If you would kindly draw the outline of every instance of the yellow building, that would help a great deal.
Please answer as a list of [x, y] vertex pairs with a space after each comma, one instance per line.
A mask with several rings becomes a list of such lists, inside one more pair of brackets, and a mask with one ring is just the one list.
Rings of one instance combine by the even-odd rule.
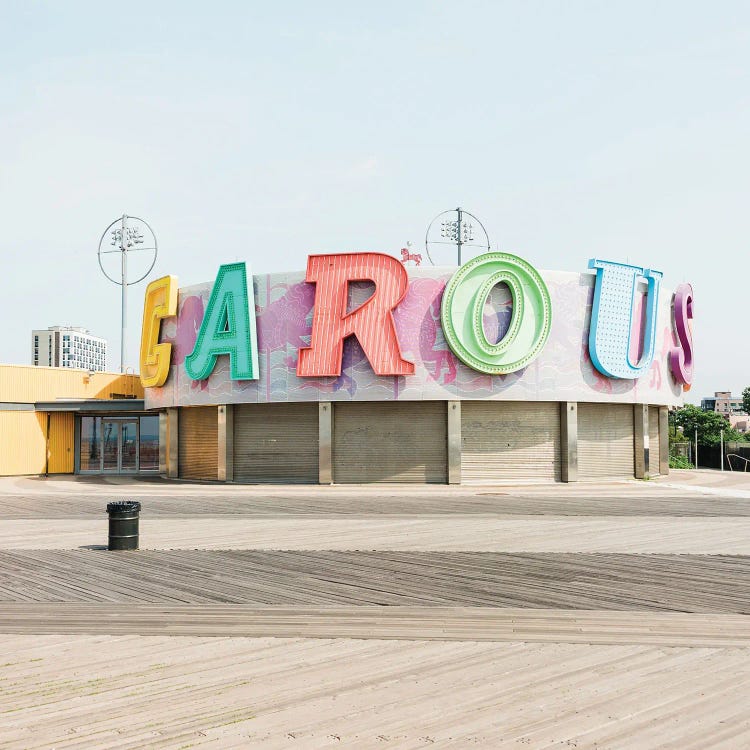
[[130, 473], [158, 470], [159, 445], [158, 416], [144, 412], [143, 390], [138, 376], [118, 373], [90, 373], [84, 370], [12, 365], [0, 365], [0, 475], [30, 475], [72, 473]]

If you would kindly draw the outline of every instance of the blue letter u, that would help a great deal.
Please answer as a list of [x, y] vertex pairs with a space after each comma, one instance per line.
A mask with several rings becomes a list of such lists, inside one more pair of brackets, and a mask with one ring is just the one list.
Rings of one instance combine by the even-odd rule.
[[[662, 272], [626, 264], [590, 259], [589, 268], [596, 269], [596, 279], [589, 338], [589, 353], [594, 366], [605, 375], [612, 378], [635, 379], [644, 374], [650, 367], [654, 354], [657, 320], [657, 310]], [[630, 349], [634, 307], [639, 277], [647, 280], [646, 318], [643, 354], [639, 362], [631, 362]]]

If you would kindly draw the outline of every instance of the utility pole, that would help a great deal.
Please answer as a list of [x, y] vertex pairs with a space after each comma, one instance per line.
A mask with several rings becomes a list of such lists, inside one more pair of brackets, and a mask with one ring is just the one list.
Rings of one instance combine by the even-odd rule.
[[695, 468], [698, 469], [698, 429], [696, 426], [694, 435], [695, 443]]

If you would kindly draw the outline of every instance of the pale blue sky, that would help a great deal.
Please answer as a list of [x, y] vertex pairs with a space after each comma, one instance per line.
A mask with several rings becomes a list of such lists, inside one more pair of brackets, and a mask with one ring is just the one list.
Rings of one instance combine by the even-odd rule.
[[[3, 263], [0, 362], [29, 363], [29, 330], [63, 322], [84, 326], [109, 339], [113, 370], [119, 364], [119, 291], [100, 276], [94, 252], [105, 225], [124, 212], [145, 217], [157, 231], [162, 252], [155, 272], [177, 274], [182, 285], [212, 279], [220, 262], [244, 258], [256, 272], [303, 269], [309, 252], [364, 250], [395, 252], [408, 240], [420, 245], [426, 224], [439, 210], [461, 204], [484, 220], [495, 248], [515, 252], [540, 268], [583, 271], [590, 257], [625, 260], [663, 271], [668, 288], [686, 279], [695, 285], [696, 378], [690, 401], [722, 388], [737, 392], [750, 383], [750, 348], [747, 344], [750, 214], [750, 4], [745, 2], [212, 3], [0, 2], [0, 239]], [[129, 364], [136, 366], [143, 284], [131, 290]]]

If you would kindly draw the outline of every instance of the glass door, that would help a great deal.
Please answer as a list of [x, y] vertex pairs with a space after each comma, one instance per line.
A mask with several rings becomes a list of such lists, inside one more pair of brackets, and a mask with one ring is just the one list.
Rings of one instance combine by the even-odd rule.
[[118, 470], [121, 473], [132, 473], [138, 471], [138, 423], [136, 419], [132, 421], [122, 421], [119, 423], [120, 431], [120, 439], [119, 452], [120, 462]]
[[138, 420], [108, 419], [102, 418], [101, 429], [102, 451], [101, 449], [102, 461], [101, 471], [108, 473], [134, 473], [138, 471]]
[[119, 421], [102, 419], [101, 429], [102, 447], [102, 472], [118, 473], [119, 469]]
[[82, 416], [80, 421], [79, 460], [79, 471], [83, 473], [132, 474], [143, 472], [159, 472], [159, 419], [158, 415], [105, 417], [101, 416]]

